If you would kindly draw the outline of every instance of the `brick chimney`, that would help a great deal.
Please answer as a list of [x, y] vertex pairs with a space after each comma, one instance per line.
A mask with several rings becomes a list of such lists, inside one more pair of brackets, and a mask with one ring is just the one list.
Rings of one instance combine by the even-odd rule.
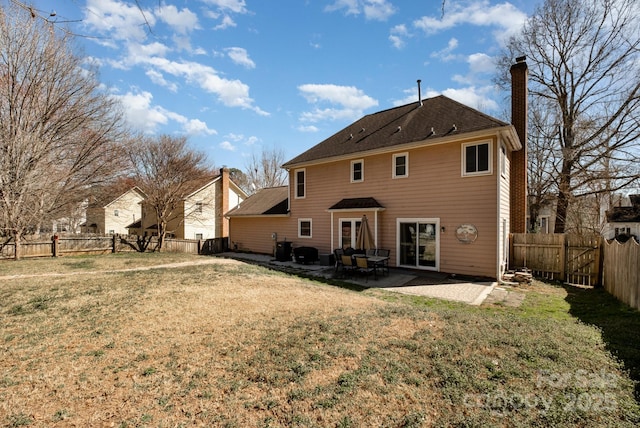
[[229, 237], [229, 220], [223, 216], [224, 214], [229, 211], [229, 184], [230, 180], [229, 175], [229, 169], [225, 167], [220, 169], [221, 183], [221, 193], [220, 197], [221, 205], [220, 203], [221, 210], [219, 214], [219, 223], [221, 227], [219, 237]]
[[511, 194], [510, 231], [513, 233], [526, 233], [527, 197], [527, 152], [528, 94], [527, 84], [528, 76], [528, 69], [525, 56], [516, 58], [516, 63], [512, 65], [510, 69], [512, 82], [512, 123], [522, 144], [523, 148], [512, 153], [511, 168]]

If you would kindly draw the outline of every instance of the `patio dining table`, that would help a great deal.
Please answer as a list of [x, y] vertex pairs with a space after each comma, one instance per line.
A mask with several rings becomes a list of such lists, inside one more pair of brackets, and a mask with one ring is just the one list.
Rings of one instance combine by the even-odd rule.
[[365, 256], [369, 264], [370, 265], [371, 265], [376, 269], [380, 268], [384, 270], [385, 263], [388, 262], [389, 258], [388, 256], [372, 256], [368, 255], [366, 256]]

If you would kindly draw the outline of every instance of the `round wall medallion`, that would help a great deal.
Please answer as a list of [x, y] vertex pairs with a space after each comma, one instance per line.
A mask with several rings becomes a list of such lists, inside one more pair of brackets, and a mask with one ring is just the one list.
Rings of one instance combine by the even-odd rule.
[[462, 224], [456, 228], [456, 237], [460, 242], [467, 243], [471, 243], [475, 241], [477, 237], [478, 232], [475, 226], [471, 224]]

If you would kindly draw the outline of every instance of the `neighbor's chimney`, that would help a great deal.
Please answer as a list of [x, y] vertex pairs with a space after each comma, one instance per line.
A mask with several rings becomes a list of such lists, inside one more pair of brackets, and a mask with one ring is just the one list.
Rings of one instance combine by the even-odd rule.
[[527, 197], [527, 151], [528, 93], [527, 85], [528, 75], [528, 70], [525, 56], [516, 58], [516, 63], [512, 65], [510, 69], [512, 81], [512, 121], [523, 148], [512, 153], [511, 170], [511, 198], [510, 229], [512, 233], [526, 233]]
[[418, 91], [418, 95], [419, 105], [421, 106], [423, 105], [422, 101], [421, 92], [421, 81], [419, 78], [417, 81]]
[[224, 216], [229, 210], [229, 169], [225, 167], [220, 169], [221, 183], [221, 206], [221, 211], [219, 214], [219, 223], [221, 226], [221, 233], [219, 237], [229, 237], [229, 220]]

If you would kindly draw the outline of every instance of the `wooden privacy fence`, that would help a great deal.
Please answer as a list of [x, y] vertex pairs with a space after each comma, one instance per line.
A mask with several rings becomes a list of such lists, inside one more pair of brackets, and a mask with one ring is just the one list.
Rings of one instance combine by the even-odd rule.
[[604, 252], [603, 269], [603, 285], [605, 289], [619, 300], [636, 309], [640, 309], [640, 246], [635, 240], [631, 239], [625, 243], [620, 243], [616, 241], [606, 242], [603, 245]]
[[[19, 254], [21, 258], [42, 257], [53, 257], [84, 254], [100, 254], [126, 252], [136, 252], [136, 237], [113, 235], [108, 236], [58, 237], [54, 235], [50, 240], [28, 241], [21, 241], [19, 245]], [[202, 242], [198, 240], [165, 239], [162, 251], [199, 254]], [[2, 246], [0, 250], [0, 259], [14, 259], [16, 250], [15, 243], [9, 243]], [[153, 251], [157, 243], [157, 238], [153, 237], [146, 251]]]
[[602, 238], [596, 235], [590, 236], [555, 234], [512, 234], [510, 242], [510, 267], [514, 269], [526, 267], [536, 276], [552, 280], [558, 280], [577, 285], [595, 286], [601, 284], [601, 250]]

